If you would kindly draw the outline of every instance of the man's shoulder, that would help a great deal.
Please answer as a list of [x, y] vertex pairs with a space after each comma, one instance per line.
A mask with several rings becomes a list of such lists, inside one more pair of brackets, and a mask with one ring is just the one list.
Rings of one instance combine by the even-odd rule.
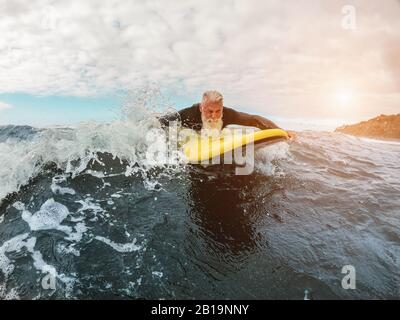
[[232, 108], [224, 106], [223, 109], [224, 113], [227, 113], [225, 112], [230, 113], [236, 113], [237, 111]]
[[201, 104], [197, 103], [195, 104], [191, 105], [193, 106], [187, 107], [185, 108], [180, 110], [179, 112], [181, 113], [182, 112], [192, 112], [199, 111], [199, 105]]
[[232, 119], [236, 117], [241, 113], [232, 108], [223, 106], [223, 116], [226, 120], [228, 119]]

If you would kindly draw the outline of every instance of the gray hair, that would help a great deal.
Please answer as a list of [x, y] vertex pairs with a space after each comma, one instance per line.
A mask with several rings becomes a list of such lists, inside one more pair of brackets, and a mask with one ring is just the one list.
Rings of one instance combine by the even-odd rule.
[[212, 91], [208, 91], [204, 92], [202, 99], [202, 104], [207, 103], [217, 103], [221, 105], [223, 105], [223, 98], [222, 94], [217, 91], [213, 90]]

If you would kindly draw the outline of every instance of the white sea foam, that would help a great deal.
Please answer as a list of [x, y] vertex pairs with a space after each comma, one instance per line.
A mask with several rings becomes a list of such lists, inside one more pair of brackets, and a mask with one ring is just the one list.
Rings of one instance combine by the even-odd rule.
[[0, 300], [19, 300], [20, 298], [19, 296], [16, 288], [11, 288], [7, 293], [7, 289], [5, 284], [0, 284]]
[[260, 172], [266, 175], [271, 176], [276, 173], [276, 167], [273, 162], [278, 160], [282, 160], [290, 158], [290, 147], [288, 143], [284, 142], [279, 142], [274, 144], [268, 145], [257, 150], [255, 154], [255, 168]]
[[53, 277], [58, 279], [64, 283], [66, 287], [65, 290], [65, 294], [67, 298], [68, 298], [71, 293], [73, 289], [73, 286], [76, 280], [75, 278], [67, 276], [68, 275], [63, 274], [59, 274], [54, 266], [50, 265], [43, 260], [43, 257], [40, 251], [35, 250], [31, 249], [33, 250], [28, 250], [32, 253], [33, 263], [34, 267], [43, 274], [50, 275], [54, 276]]
[[[79, 218], [71, 219], [71, 222], [77, 222], [73, 227], [61, 225], [61, 224], [70, 214], [70, 213], [67, 207], [55, 201], [52, 197], [44, 203], [39, 210], [33, 214], [29, 212], [21, 202], [17, 202], [13, 204], [14, 207], [22, 212], [22, 217], [28, 224], [31, 230], [35, 231], [40, 230], [50, 230], [50, 229], [62, 231], [66, 234], [65, 240], [75, 242], [79, 242], [88, 229], [83, 221], [82, 223], [83, 217]], [[75, 256], [78, 251], [74, 250]]]
[[81, 208], [78, 211], [78, 213], [84, 213], [87, 211], [93, 212], [94, 216], [91, 220], [92, 221], [96, 221], [100, 217], [101, 217], [105, 216], [106, 212], [99, 204], [93, 202], [93, 198], [89, 197], [88, 197], [83, 200], [74, 201], [81, 204]]
[[158, 271], [154, 271], [153, 270], [152, 275], [156, 277], [161, 278], [163, 277], [163, 273]]
[[114, 194], [112, 194], [111, 197], [115, 198], [119, 198], [123, 196], [117, 193]]
[[[82, 239], [83, 235], [88, 229], [83, 222], [79, 222], [73, 227], [60, 225], [70, 214], [68, 208], [51, 198], [46, 201], [37, 212], [33, 214], [26, 209], [24, 204], [20, 202], [13, 203], [13, 207], [22, 211], [22, 217], [28, 224], [31, 230], [36, 231], [53, 229], [63, 231], [68, 235], [64, 239], [70, 241], [77, 243]], [[25, 247], [30, 254], [33, 260], [33, 264], [34, 268], [44, 274], [51, 275], [65, 284], [65, 290], [66, 298], [71, 293], [75, 282], [75, 278], [57, 272], [56, 268], [44, 261], [41, 251], [35, 250], [36, 237], [29, 237], [29, 233], [24, 233], [13, 238], [5, 242], [0, 248], [0, 269], [7, 278], [13, 272], [15, 267], [12, 261], [8, 258], [6, 254], [12, 252], [19, 252]], [[64, 248], [65, 252], [79, 256], [80, 252], [71, 245]], [[12, 291], [7, 293], [7, 297], [12, 296]]]
[[[20, 252], [22, 248], [26, 248], [27, 252], [29, 252], [33, 260], [33, 266], [43, 274], [49, 274], [62, 281], [66, 286], [66, 294], [67, 298], [72, 291], [75, 279], [64, 274], [59, 274], [54, 266], [50, 265], [44, 261], [43, 257], [40, 251], [34, 249], [36, 242], [36, 238], [34, 237], [28, 238], [29, 234], [25, 233], [14, 237], [3, 244], [0, 248], [0, 269], [7, 279], [13, 272], [15, 267], [11, 260], [6, 255], [6, 253], [16, 252]], [[3, 283], [0, 287], [0, 298], [9, 299], [15, 299], [19, 298], [15, 290], [10, 290], [7, 294]]]
[[79, 222], [74, 226], [75, 232], [73, 232], [69, 233], [68, 237], [64, 239], [76, 242], [82, 241], [81, 240], [83, 236], [88, 230], [88, 229], [84, 223], [83, 222]]
[[75, 248], [75, 244], [71, 244], [67, 245], [63, 243], [59, 243], [57, 246], [57, 252], [61, 254], [70, 254], [70, 253], [76, 256], [80, 256], [80, 251]]
[[91, 170], [90, 169], [85, 171], [85, 174], [88, 174], [93, 176], [97, 178], [105, 178], [106, 176], [103, 172], [99, 171]]
[[[0, 270], [2, 271], [6, 278], [10, 276], [13, 273], [15, 266], [12, 262], [6, 255], [8, 253], [19, 252], [25, 247], [30, 254], [33, 260], [33, 265], [36, 269], [42, 273], [46, 274], [50, 274], [59, 279], [66, 284], [67, 293], [71, 291], [73, 285], [74, 279], [63, 274], [58, 274], [58, 273], [54, 266], [47, 264], [43, 259], [42, 254], [38, 251], [34, 249], [36, 242], [36, 238], [32, 237], [28, 238], [30, 233], [25, 233], [14, 237], [4, 243], [0, 248]], [[5, 295], [5, 288], [0, 288], [0, 297], [3, 295], [5, 299], [14, 299], [19, 297], [15, 295], [16, 292], [12, 290]]]
[[136, 245], [136, 239], [135, 237], [131, 243], [126, 243], [122, 244], [120, 243], [116, 243], [104, 237], [98, 236], [96, 236], [95, 239], [99, 241], [103, 242], [111, 247], [115, 250], [121, 253], [124, 253], [136, 251], [140, 250], [142, 247], [138, 245]]
[[45, 273], [50, 274], [56, 277], [58, 274], [54, 266], [47, 264], [43, 259], [41, 252], [33, 250], [32, 252], [33, 264], [36, 269], [42, 273]]
[[19, 252], [24, 246], [29, 250], [27, 251], [32, 251], [36, 241], [36, 238], [30, 238], [27, 240], [29, 233], [25, 233], [14, 237], [3, 243], [3, 244], [0, 248], [0, 269], [7, 278], [13, 271], [14, 266], [6, 255], [6, 253], [15, 252]]
[[67, 180], [67, 176], [65, 175], [58, 175], [54, 177], [53, 177], [51, 186], [50, 186], [53, 193], [56, 194], [62, 194], [60, 195], [68, 194], [75, 195], [75, 190], [71, 189], [73, 188], [68, 188], [59, 186], [59, 184], [66, 181]]
[[60, 203], [56, 202], [51, 198], [46, 201], [41, 207], [40, 210], [32, 214], [27, 210], [23, 208], [22, 217], [29, 225], [31, 230], [40, 230], [57, 229], [69, 233], [71, 232], [71, 228], [66, 226], [60, 226], [61, 222], [70, 214], [68, 208]]

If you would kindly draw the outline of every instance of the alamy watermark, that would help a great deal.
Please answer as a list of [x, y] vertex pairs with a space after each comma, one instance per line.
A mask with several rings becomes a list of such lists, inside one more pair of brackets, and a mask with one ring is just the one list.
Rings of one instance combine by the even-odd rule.
[[356, 10], [354, 6], [350, 5], [347, 5], [343, 6], [341, 11], [343, 16], [341, 21], [341, 25], [343, 29], [348, 30], [355, 30], [357, 26], [356, 14]]
[[49, 272], [43, 277], [41, 281], [41, 285], [44, 290], [56, 290], [56, 283], [57, 275], [53, 272]]
[[346, 275], [343, 277], [341, 282], [342, 288], [346, 290], [351, 289], [353, 290], [356, 289], [356, 270], [354, 266], [350, 265], [347, 265], [343, 266], [341, 273]]

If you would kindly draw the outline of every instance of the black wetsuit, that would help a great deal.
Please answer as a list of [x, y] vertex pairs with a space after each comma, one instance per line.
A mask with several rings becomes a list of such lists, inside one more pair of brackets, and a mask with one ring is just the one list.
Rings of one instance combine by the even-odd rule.
[[[223, 124], [223, 128], [231, 124], [235, 124], [239, 125], [256, 127], [262, 130], [267, 129], [279, 128], [276, 124], [269, 120], [257, 115], [252, 115], [245, 113], [236, 111], [232, 109], [227, 107], [223, 107], [223, 114], [222, 118]], [[195, 130], [201, 130], [202, 126], [201, 111], [200, 113], [199, 103], [189, 107], [181, 110], [176, 113], [159, 118], [161, 124], [166, 127], [170, 121], [181, 121], [182, 126]]]

